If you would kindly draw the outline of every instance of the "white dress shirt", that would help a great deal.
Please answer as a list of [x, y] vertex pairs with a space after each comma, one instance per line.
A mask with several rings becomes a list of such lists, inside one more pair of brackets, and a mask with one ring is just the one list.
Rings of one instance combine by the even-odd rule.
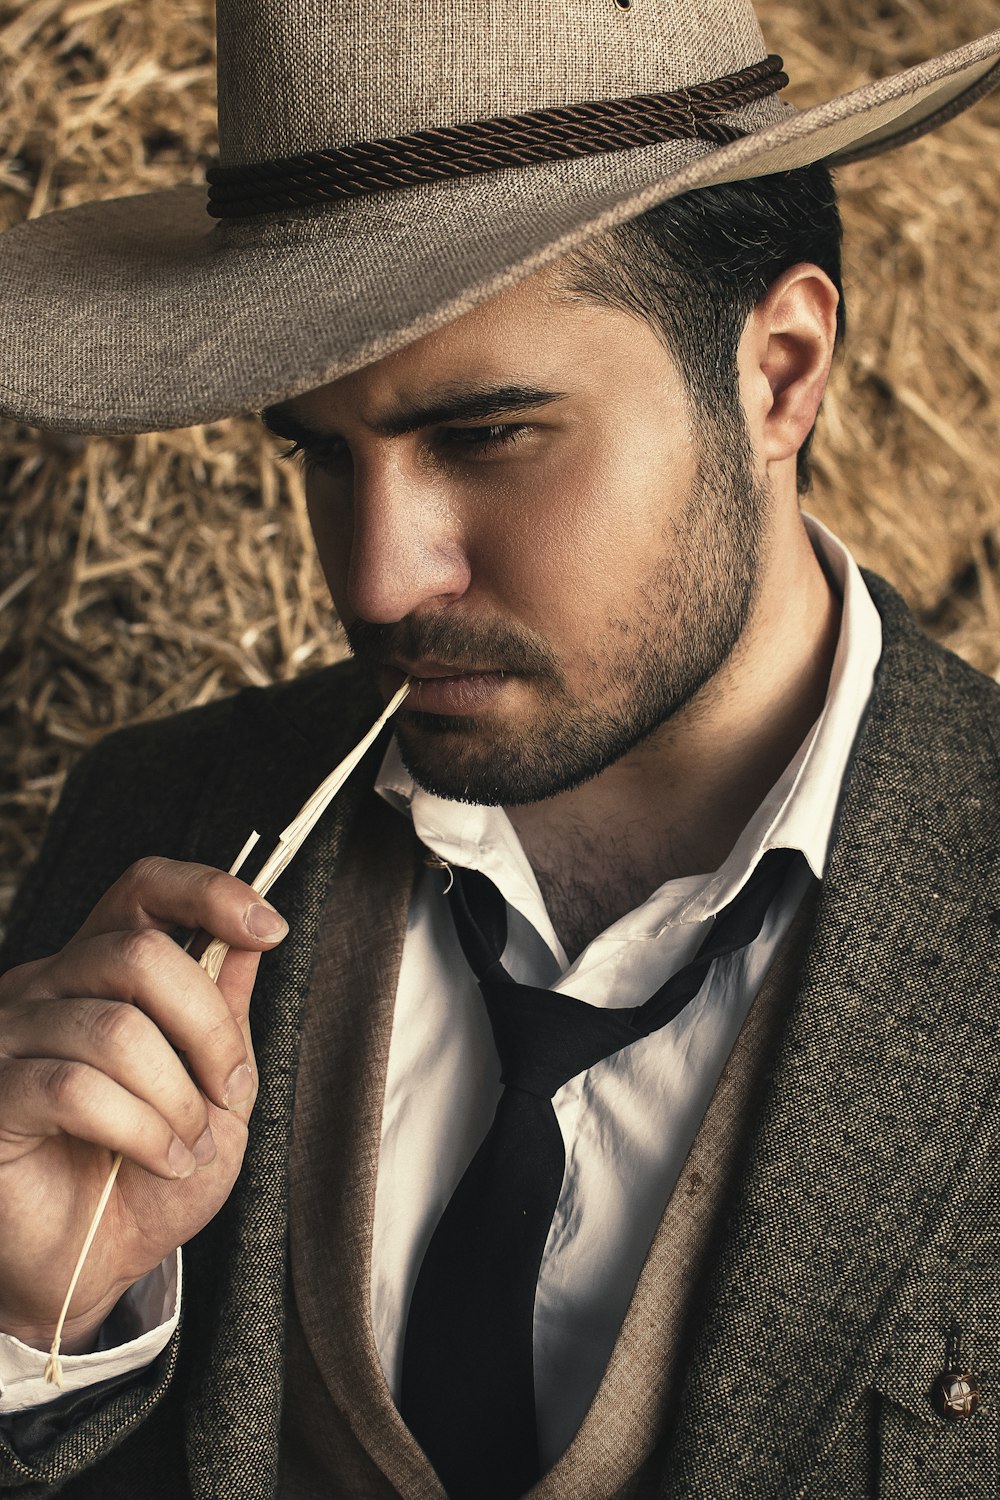
[[[804, 856], [773, 904], [758, 939], [745, 951], [715, 962], [700, 993], [672, 1023], [563, 1085], [553, 1100], [566, 1151], [566, 1175], [540, 1268], [534, 1315], [535, 1382], [543, 1466], [553, 1463], [575, 1434], [600, 1381], [652, 1237], [748, 1009], [812, 876], [822, 878], [840, 789], [881, 651], [881, 622], [856, 566], [844, 547], [820, 522], [806, 518], [813, 544], [843, 599], [842, 621], [825, 706], [797, 753], [751, 818], [729, 856], [714, 873], [669, 881], [599, 935], [569, 965], [527, 859], [503, 809], [448, 802], [414, 785], [391, 742], [376, 789], [413, 822], [417, 836], [436, 857], [489, 875], [508, 902], [509, 932], [504, 964], [518, 981], [565, 991], [596, 1006], [632, 1006], [644, 1000], [693, 956], [712, 917], [735, 896], [767, 849], [794, 848]], [[410, 909], [394, 1015], [384, 1102], [372, 1255], [372, 1317], [376, 1344], [389, 1388], [397, 1397], [405, 1318], [419, 1263], [438, 1219], [491, 1121], [500, 1090], [499, 1065], [481, 996], [455, 936], [439, 869], [421, 871]], [[165, 1345], [177, 1321], [175, 1305], [162, 1323], [119, 1349], [63, 1359], [68, 1388], [81, 1386], [147, 1363]], [[0, 1412], [36, 1405], [59, 1394], [41, 1381], [46, 1356], [0, 1335]], [[178, 1301], [170, 1260], [130, 1293], [136, 1315], [152, 1320]]]

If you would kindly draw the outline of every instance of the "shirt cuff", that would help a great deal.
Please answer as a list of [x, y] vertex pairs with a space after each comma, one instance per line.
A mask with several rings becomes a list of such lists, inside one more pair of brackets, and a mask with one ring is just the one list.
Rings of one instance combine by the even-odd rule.
[[41, 1407], [71, 1391], [77, 1391], [115, 1377], [133, 1373], [150, 1364], [168, 1343], [178, 1323], [182, 1280], [180, 1249], [127, 1291], [100, 1329], [96, 1350], [82, 1355], [61, 1355], [63, 1388], [46, 1383], [43, 1376], [49, 1352], [27, 1346], [14, 1336], [0, 1333], [0, 1415]]

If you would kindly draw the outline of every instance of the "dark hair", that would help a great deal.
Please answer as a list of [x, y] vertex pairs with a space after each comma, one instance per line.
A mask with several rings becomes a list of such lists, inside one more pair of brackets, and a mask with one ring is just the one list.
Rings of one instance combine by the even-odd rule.
[[[657, 206], [569, 254], [563, 279], [566, 289], [643, 317], [659, 331], [707, 415], [743, 421], [738, 395], [736, 354], [746, 319], [772, 283], [786, 269], [802, 261], [817, 265], [827, 273], [841, 295], [837, 316], [837, 343], [842, 339], [845, 324], [841, 268], [841, 223], [833, 180], [826, 165], [816, 164], [800, 169], [694, 191]], [[798, 491], [804, 495], [810, 484], [809, 454], [814, 428], [807, 436], [797, 455]]]

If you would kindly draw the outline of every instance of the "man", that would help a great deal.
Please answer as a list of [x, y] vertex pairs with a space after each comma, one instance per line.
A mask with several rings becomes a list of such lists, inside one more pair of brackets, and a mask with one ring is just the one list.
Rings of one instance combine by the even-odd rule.
[[[284, 338], [220, 313], [218, 361], [197, 365], [194, 299], [241, 265], [301, 300], [377, 198], [369, 239], [393, 259], [392, 225], [440, 250], [440, 225], [402, 214], [384, 173], [407, 172], [423, 145], [393, 94], [371, 140], [399, 136], [354, 205], [283, 211], [272, 193], [339, 193], [357, 154], [287, 163], [300, 125], [284, 94], [268, 125], [244, 112], [216, 206], [237, 209], [217, 244], [191, 243], [185, 200], [169, 207], [178, 238], [153, 253], [165, 209], [86, 247], [59, 222], [60, 275], [143, 264], [150, 327], [138, 326], [126, 361], [90, 320], [93, 402], [103, 361], [116, 363], [104, 423], [193, 420], [221, 402], [261, 401], [269, 424], [306, 450], [312, 528], [355, 663], [109, 741], [76, 775], [16, 913], [0, 1000], [0, 1297], [6, 1441], [0, 1472], [10, 1493], [205, 1495], [994, 1495], [998, 1478], [991, 1387], [1000, 1360], [995, 1210], [996, 689], [919, 638], [897, 598], [797, 508], [810, 436], [839, 332], [836, 204], [820, 157], [897, 137], [984, 87], [1000, 56], [1000, 35], [829, 111], [793, 118], [765, 101], [777, 80], [745, 11], [719, 11], [698, 66], [665, 79], [651, 59], [658, 27], [681, 27], [690, 50], [705, 18], [667, 11], [604, 43], [624, 66], [583, 98], [639, 96], [639, 74], [663, 94], [656, 162], [575, 136], [567, 160], [521, 169], [520, 188], [575, 220], [577, 233], [541, 263], [486, 234], [454, 256], [425, 295], [400, 281], [393, 329], [342, 308], [336, 355], [310, 322], [284, 376]], [[251, 825], [273, 836], [405, 677], [412, 683], [392, 741], [359, 772], [275, 895], [287, 922], [225, 868]], [[437, 127], [425, 188], [498, 231], [497, 169]], [[237, 111], [287, 7], [274, 11], [220, 13], [223, 110]], [[77, 1287], [63, 1337], [68, 1393], [47, 1401], [39, 1371], [112, 1152], [128, 1158]], [[518, 115], [536, 150], [571, 113], [550, 70], [542, 83], [561, 112], [538, 125], [493, 60], [452, 119]], [[32, 395], [27, 358], [9, 385], [67, 419], [84, 409], [68, 378], [80, 354], [64, 333]], [[217, 987], [167, 933], [200, 928], [232, 945]], [[183, 380], [150, 385], [151, 342], [167, 329], [191, 362]], [[556, 18], [543, 11], [509, 41], [544, 61]], [[313, 37], [302, 44], [298, 103], [317, 111]], [[596, 234], [593, 193], [600, 164], [617, 231]], [[581, 56], [593, 59], [609, 18], [580, 15]], [[402, 53], [427, 33], [401, 9]], [[665, 206], [634, 223], [647, 181]], [[11, 276], [25, 263], [21, 233], [8, 237]]]

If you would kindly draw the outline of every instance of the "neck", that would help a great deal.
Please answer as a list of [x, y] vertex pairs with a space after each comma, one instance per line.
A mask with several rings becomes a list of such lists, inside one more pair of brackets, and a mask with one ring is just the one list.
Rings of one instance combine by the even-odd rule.
[[544, 801], [506, 809], [541, 885], [555, 927], [571, 955], [669, 879], [712, 871], [722, 864], [760, 803], [794, 755], [823, 707], [839, 628], [840, 607], [815, 556], [797, 509], [785, 535], [776, 538], [763, 570], [752, 618], [727, 663], [678, 714], [640, 745], [589, 782]]

